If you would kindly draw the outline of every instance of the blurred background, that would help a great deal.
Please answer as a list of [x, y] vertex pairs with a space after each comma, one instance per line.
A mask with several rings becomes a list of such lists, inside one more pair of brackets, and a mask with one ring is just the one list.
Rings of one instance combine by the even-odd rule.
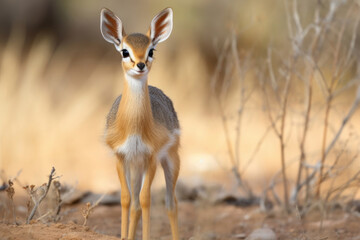
[[[123, 76], [120, 56], [113, 46], [104, 41], [99, 30], [100, 9], [107, 6], [122, 20], [126, 33], [137, 32], [146, 33], [152, 19], [161, 9], [171, 6], [174, 11], [174, 29], [169, 39], [158, 46], [152, 71], [149, 76], [149, 84], [161, 88], [173, 101], [182, 126], [181, 153], [182, 165], [180, 179], [192, 182], [201, 181], [225, 183], [234, 187], [237, 179], [231, 170], [235, 165], [244, 180], [256, 188], [268, 183], [281, 167], [281, 153], [277, 133], [271, 129], [268, 112], [276, 111], [276, 91], [264, 100], [264, 86], [270, 82], [272, 75], [268, 68], [270, 46], [275, 57], [273, 63], [279, 76], [286, 70], [282, 61], [290, 61], [286, 53], [293, 50], [289, 24], [297, 24], [288, 20], [294, 1], [278, 0], [244, 0], [240, 1], [224, 0], [142, 1], [109, 0], [105, 1], [81, 0], [0, 0], [0, 167], [7, 176], [14, 176], [22, 169], [20, 179], [25, 184], [43, 184], [53, 165], [63, 181], [80, 188], [103, 192], [117, 190], [119, 186], [115, 166], [115, 157], [105, 145], [103, 135], [106, 115], [114, 99], [122, 92]], [[290, 181], [295, 181], [300, 153], [304, 106], [304, 82], [296, 74], [290, 93], [284, 136], [287, 170]], [[313, 105], [306, 145], [309, 164], [315, 164], [321, 155], [326, 97], [322, 95], [320, 88], [314, 87], [312, 101]], [[356, 95], [356, 84], [352, 84], [337, 95], [331, 106], [327, 144], [334, 138]], [[341, 141], [337, 141], [337, 149], [346, 149], [344, 162], [352, 160], [359, 150], [359, 112], [354, 112], [345, 130], [341, 132]], [[345, 16], [350, 23], [345, 30], [342, 45], [351, 46], [353, 35], [358, 36], [356, 12], [358, 7], [356, 1], [344, 1], [335, 14], [335, 24]], [[328, 1], [305, 0], [297, 2], [297, 11], [304, 26], [312, 22], [316, 15], [325, 16], [331, 9]], [[331, 69], [332, 52], [336, 49], [336, 30], [330, 32], [335, 36], [326, 46], [326, 56], [322, 58], [321, 67], [326, 76]], [[219, 60], [225, 51], [234, 51], [238, 54], [236, 59], [244, 77], [237, 77], [237, 67], [227, 68], [228, 61], [219, 66]], [[357, 47], [359, 42], [354, 40], [352, 61], [341, 86], [346, 86], [356, 75]], [[163, 186], [162, 172], [158, 171], [155, 187]], [[231, 151], [235, 152], [236, 164], [231, 157]], [[241, 126], [237, 119], [241, 111]], [[351, 6], [355, 6], [353, 12], [348, 13]], [[247, 96], [245, 105], [242, 96]], [[321, 9], [316, 14], [315, 7]], [[355, 157], [356, 167], [359, 159]], [[345, 46], [344, 55], [348, 53]]]

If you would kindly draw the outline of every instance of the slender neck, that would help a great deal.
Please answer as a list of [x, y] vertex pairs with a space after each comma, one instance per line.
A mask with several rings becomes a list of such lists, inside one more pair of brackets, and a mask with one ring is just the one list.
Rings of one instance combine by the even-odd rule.
[[119, 107], [116, 116], [116, 121], [109, 130], [107, 141], [109, 145], [113, 148], [121, 144], [131, 135], [140, 135], [142, 139], [149, 140], [154, 138], [154, 126], [155, 122], [153, 118], [149, 93], [147, 82], [147, 78], [141, 79], [135, 79], [130, 76], [125, 76], [124, 87]]
[[126, 74], [125, 77], [126, 79], [124, 84], [124, 88], [120, 105], [120, 108], [122, 108], [123, 117], [126, 117], [135, 121], [140, 121], [140, 122], [144, 120], [149, 121], [153, 120], [151, 109], [150, 97], [149, 94], [147, 80], [147, 75], [140, 79], [136, 79], [131, 76]]

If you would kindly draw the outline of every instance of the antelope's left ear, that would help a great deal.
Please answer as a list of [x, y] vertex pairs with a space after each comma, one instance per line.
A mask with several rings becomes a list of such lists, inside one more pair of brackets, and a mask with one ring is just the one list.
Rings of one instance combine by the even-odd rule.
[[171, 8], [166, 8], [159, 13], [153, 18], [148, 34], [154, 46], [161, 42], [165, 41], [170, 35], [172, 31], [173, 25], [173, 12]]

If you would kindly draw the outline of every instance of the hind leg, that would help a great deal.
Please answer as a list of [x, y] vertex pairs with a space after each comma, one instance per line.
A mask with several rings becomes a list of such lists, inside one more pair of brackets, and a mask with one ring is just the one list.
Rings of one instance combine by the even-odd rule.
[[177, 200], [175, 194], [175, 190], [177, 179], [179, 174], [180, 162], [179, 156], [177, 152], [177, 147], [173, 147], [175, 148], [170, 149], [169, 154], [161, 162], [164, 172], [166, 184], [166, 199], [165, 197], [167, 211], [170, 223], [172, 234], [173, 240], [179, 240], [178, 225], [178, 217]]

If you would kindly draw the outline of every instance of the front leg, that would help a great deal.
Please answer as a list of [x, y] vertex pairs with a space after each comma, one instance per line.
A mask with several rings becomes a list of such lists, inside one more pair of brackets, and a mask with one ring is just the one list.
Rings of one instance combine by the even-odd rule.
[[136, 230], [139, 218], [140, 218], [141, 214], [141, 210], [139, 196], [141, 188], [143, 175], [143, 168], [140, 166], [136, 165], [134, 166], [130, 166], [130, 178], [131, 198], [130, 217], [129, 232], [128, 236], [129, 240], [134, 240], [135, 238]]
[[131, 199], [127, 181], [127, 170], [125, 164], [124, 156], [120, 154], [118, 154], [117, 168], [118, 176], [120, 181], [121, 187], [121, 205], [122, 209], [121, 214], [121, 239], [127, 240], [128, 236], [128, 224], [129, 210]]
[[151, 196], [150, 189], [151, 191], [151, 186], [156, 170], [156, 159], [153, 157], [151, 157], [145, 173], [144, 181], [143, 186], [140, 193], [140, 203], [142, 210], [142, 225], [143, 229], [142, 232], [143, 236], [143, 240], [150, 240], [150, 214]]

